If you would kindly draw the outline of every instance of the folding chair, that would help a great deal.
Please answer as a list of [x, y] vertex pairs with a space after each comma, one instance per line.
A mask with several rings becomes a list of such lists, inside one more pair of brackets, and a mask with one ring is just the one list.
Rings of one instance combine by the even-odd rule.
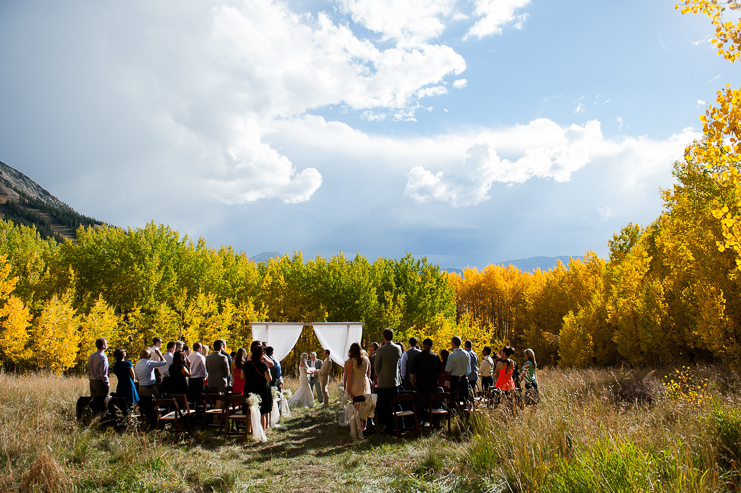
[[210, 426], [218, 426], [220, 430], [225, 426], [226, 406], [227, 395], [211, 393], [203, 395], [204, 407], [201, 426], [205, 428], [208, 419], [218, 419], [218, 425], [212, 422], [207, 424]]
[[[451, 393], [447, 392], [431, 393], [429, 397], [430, 401], [428, 412], [430, 417], [430, 423], [432, 426], [432, 420], [433, 416], [446, 417], [448, 425], [448, 434], [451, 434], [451, 427], [450, 422], [451, 414], [452, 398]], [[440, 403], [440, 407], [434, 407], [434, 404], [439, 401]]]
[[[239, 430], [238, 422], [242, 421], [244, 425], [244, 435], [247, 434], [249, 419], [250, 421], [250, 413], [245, 413], [243, 407], [247, 401], [247, 397], [239, 394], [233, 394], [226, 396], [226, 412], [225, 416], [226, 420], [225, 427], [225, 437], [240, 435]], [[235, 425], [235, 432], [232, 432], [232, 421]]]
[[[401, 438], [401, 430], [399, 424], [399, 418], [402, 418], [410, 416], [414, 416], [415, 430], [416, 436], [419, 437], [419, 426], [416, 408], [416, 396], [412, 393], [394, 396], [392, 399], [393, 411], [392, 413], [395, 421], [397, 438]], [[397, 409], [395, 405], [399, 403], [405, 403], [408, 402], [412, 402], [412, 410], [395, 410]]]
[[163, 398], [172, 398], [176, 400], [181, 414], [181, 418], [189, 424], [193, 424], [192, 423], [195, 417], [195, 410], [190, 409], [187, 397], [185, 394], [165, 394]]
[[162, 422], [163, 426], [168, 422], [172, 423], [173, 427], [173, 431], [177, 432], [181, 415], [177, 402], [174, 398], [167, 398], [165, 399], [156, 399], [155, 402], [156, 409], [158, 413], [157, 424], [158, 428]]

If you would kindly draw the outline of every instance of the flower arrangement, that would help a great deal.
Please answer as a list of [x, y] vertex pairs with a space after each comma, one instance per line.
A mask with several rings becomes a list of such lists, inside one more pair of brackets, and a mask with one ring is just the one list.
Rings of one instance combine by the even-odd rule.
[[284, 395], [286, 399], [290, 400], [293, 394], [291, 390], [289, 389], [287, 389], [283, 391], [283, 395]]
[[271, 386], [271, 390], [273, 402], [279, 400], [280, 393], [278, 388], [273, 386]]
[[252, 393], [250, 393], [248, 399], [247, 397], [247, 402], [250, 408], [251, 407], [259, 407], [262, 401], [261, 397], [259, 395]]

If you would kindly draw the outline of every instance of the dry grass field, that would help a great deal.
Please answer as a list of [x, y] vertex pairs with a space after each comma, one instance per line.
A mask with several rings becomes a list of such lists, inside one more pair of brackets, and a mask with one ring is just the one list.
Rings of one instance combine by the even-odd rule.
[[[466, 423], [456, 423], [451, 437], [439, 432], [425, 432], [421, 438], [372, 437], [361, 441], [350, 439], [348, 429], [337, 426], [338, 403], [328, 408], [293, 409], [293, 418], [284, 422], [286, 429], [268, 431], [268, 443], [258, 444], [239, 438], [227, 440], [210, 430], [176, 434], [164, 431], [142, 431], [133, 426], [124, 432], [77, 424], [74, 415], [76, 398], [89, 392], [85, 378], [48, 375], [0, 375], [0, 442], [2, 462], [0, 492], [71, 492], [75, 491], [172, 492], [287, 491], [291, 492], [470, 491], [622, 492], [627, 491], [731, 491], [740, 489], [739, 458], [741, 454], [741, 398], [738, 375], [709, 368], [687, 370], [654, 372], [622, 369], [566, 371], [548, 370], [540, 372], [542, 401], [537, 410], [513, 413], [502, 409], [481, 413]], [[332, 391], [335, 401], [339, 398], [336, 382]]]

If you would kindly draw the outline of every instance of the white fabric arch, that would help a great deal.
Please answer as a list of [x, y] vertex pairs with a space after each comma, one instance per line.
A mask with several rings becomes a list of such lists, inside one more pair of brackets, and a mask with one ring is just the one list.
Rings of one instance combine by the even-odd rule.
[[264, 341], [268, 346], [272, 346], [274, 350], [273, 356], [277, 361], [281, 361], [291, 352], [302, 332], [304, 325], [303, 323], [262, 323], [252, 322], [252, 330], [253, 340]]
[[314, 323], [313, 326], [316, 336], [323, 348], [330, 350], [330, 358], [336, 363], [343, 367], [345, 361], [348, 359], [347, 354], [351, 345], [356, 342], [361, 345], [363, 329], [364, 324], [359, 322], [346, 322], [342, 323]]
[[[344, 322], [338, 323], [332, 322], [330, 323], [315, 323], [311, 324], [318, 339], [323, 348], [330, 350], [330, 359], [342, 367], [347, 359], [347, 354], [352, 343], [356, 342], [361, 345], [364, 322]], [[252, 330], [253, 340], [263, 341], [274, 348], [274, 358], [280, 361], [290, 353], [300, 336], [304, 326], [310, 324], [298, 323], [278, 323], [252, 322]]]

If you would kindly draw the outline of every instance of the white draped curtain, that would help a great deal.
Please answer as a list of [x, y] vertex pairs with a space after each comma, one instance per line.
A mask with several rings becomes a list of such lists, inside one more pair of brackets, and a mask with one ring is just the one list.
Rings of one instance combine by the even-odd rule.
[[330, 358], [340, 366], [344, 366], [344, 362], [348, 359], [347, 354], [352, 343], [356, 343], [361, 344], [363, 328], [363, 323], [314, 323], [313, 326], [316, 336], [323, 348], [330, 350]]
[[[359, 322], [346, 322], [342, 323], [312, 323], [314, 331], [320, 343], [324, 349], [329, 349], [331, 360], [342, 366], [347, 359], [347, 354], [352, 343], [361, 343], [364, 324]], [[290, 353], [298, 340], [305, 325], [304, 323], [262, 323], [252, 322], [252, 329], [253, 340], [263, 341], [274, 348], [274, 358], [280, 361]]]
[[272, 346], [274, 350], [273, 356], [277, 361], [281, 361], [291, 352], [302, 332], [304, 325], [303, 323], [260, 323], [252, 322], [252, 330], [253, 340], [264, 341], [268, 346]]

